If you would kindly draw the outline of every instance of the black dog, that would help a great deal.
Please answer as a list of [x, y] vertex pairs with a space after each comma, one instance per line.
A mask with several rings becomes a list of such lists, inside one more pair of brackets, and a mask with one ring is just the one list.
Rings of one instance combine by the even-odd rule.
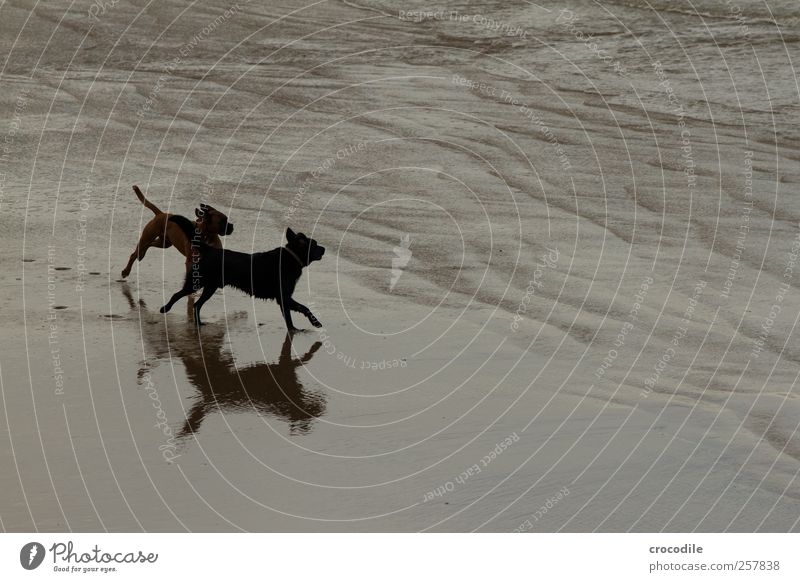
[[[202, 325], [199, 314], [203, 304], [221, 287], [231, 286], [259, 299], [273, 299], [278, 303], [289, 331], [296, 331], [291, 319], [291, 311], [296, 311], [306, 316], [315, 328], [322, 325], [308, 308], [292, 299], [292, 294], [305, 266], [322, 258], [326, 249], [302, 233], [296, 234], [287, 227], [287, 245], [265, 252], [249, 254], [223, 249], [217, 249], [200, 242], [200, 257], [187, 272], [183, 288], [174, 294], [169, 301], [160, 309], [161, 313], [168, 312], [176, 301], [202, 288], [203, 292], [194, 305], [194, 314], [197, 325]], [[175, 216], [170, 218], [185, 230], [192, 228], [190, 220]]]

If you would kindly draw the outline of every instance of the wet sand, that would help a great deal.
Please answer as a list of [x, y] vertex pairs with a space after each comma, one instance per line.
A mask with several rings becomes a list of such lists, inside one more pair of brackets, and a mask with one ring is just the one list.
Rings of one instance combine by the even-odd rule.
[[[0, 288], [0, 526], [7, 531], [795, 531], [800, 517], [796, 327], [800, 304], [796, 258], [800, 209], [793, 197], [798, 174], [797, 89], [790, 64], [796, 49], [752, 11], [748, 43], [728, 12], [703, 16], [655, 2], [657, 10], [575, 1], [572, 20], [558, 14], [564, 4], [448, 6], [469, 18], [401, 16], [391, 3], [149, 4], [138, 2], [64, 8], [13, 3], [0, 8], [3, 92]], [[189, 216], [201, 200], [226, 212], [237, 228], [225, 246], [250, 252], [281, 246], [286, 226], [305, 232], [329, 249], [302, 277], [295, 298], [311, 307], [325, 327], [287, 337], [277, 307], [227, 289], [204, 306], [205, 327], [197, 333], [182, 301], [166, 317], [157, 310], [180, 285], [184, 261], [175, 250], [151, 250], [124, 283], [119, 275], [150, 213], [134, 198], [132, 183], [163, 209]], [[610, 59], [602, 60], [575, 35], [593, 30]], [[494, 30], [488, 20], [528, 31]], [[791, 15], [775, 2], [775, 19]]]

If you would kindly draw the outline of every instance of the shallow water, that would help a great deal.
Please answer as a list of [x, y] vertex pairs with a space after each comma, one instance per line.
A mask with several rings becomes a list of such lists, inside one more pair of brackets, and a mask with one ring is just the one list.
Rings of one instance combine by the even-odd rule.
[[[2, 382], [0, 524], [5, 530], [512, 531], [527, 521], [535, 531], [790, 531], [800, 519], [796, 325], [798, 320], [798, 150], [796, 59], [800, 15], [794, 2], [640, 2], [406, 3], [349, 1], [315, 3], [108, 4], [64, 7], [8, 3], [2, 6], [0, 205], [4, 254], [0, 254], [0, 378]], [[329, 250], [302, 278], [295, 298], [311, 307], [326, 327], [286, 338], [277, 308], [230, 290], [216, 295], [202, 310], [208, 325], [197, 335], [181, 302], [166, 318], [157, 309], [180, 284], [183, 261], [176, 251], [151, 250], [125, 283], [118, 276], [150, 214], [129, 190], [136, 183], [163, 209], [189, 215], [201, 199], [228, 213], [236, 228], [226, 246], [255, 252], [281, 245], [287, 225], [311, 235]]]

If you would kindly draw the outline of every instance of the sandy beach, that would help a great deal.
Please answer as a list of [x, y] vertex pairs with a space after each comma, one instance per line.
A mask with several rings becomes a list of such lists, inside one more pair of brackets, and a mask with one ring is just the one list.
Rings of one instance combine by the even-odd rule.
[[[18, 0], [0, 5], [0, 245], [0, 527], [4, 531], [483, 531], [742, 531], [800, 531], [800, 353], [796, 329], [800, 315], [800, 153], [797, 6], [788, 0], [722, 2], [677, 0], [397, 3], [380, 0], [170, 3], [112, 0], [59, 5]], [[214, 205], [236, 225], [225, 248], [254, 253], [283, 245], [287, 226], [314, 237], [328, 252], [305, 271], [294, 295], [324, 323], [288, 337], [278, 308], [228, 288], [203, 307], [205, 326], [198, 332], [183, 301], [165, 316], [157, 310], [181, 284], [185, 260], [173, 249], [152, 249], [124, 281], [119, 274], [151, 214], [130, 190], [135, 183], [163, 210], [192, 217], [200, 201]]]

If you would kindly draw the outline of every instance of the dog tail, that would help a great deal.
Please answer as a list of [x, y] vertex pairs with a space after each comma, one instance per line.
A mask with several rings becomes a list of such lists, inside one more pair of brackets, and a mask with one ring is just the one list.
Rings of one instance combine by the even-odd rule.
[[134, 184], [133, 189], [139, 200], [143, 205], [149, 209], [156, 215], [162, 214], [161, 210], [147, 199], [138, 187]]

